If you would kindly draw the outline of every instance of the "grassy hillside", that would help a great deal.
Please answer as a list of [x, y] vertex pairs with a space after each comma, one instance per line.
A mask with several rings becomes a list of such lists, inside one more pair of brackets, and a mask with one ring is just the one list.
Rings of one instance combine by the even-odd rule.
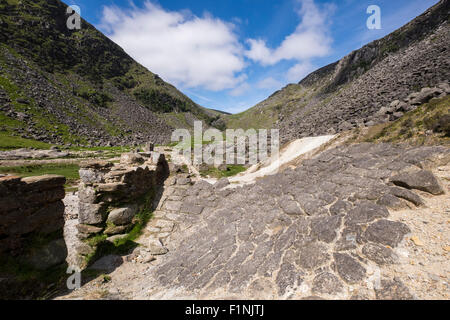
[[372, 127], [363, 133], [357, 132], [354, 138], [355, 141], [376, 142], [407, 142], [414, 145], [426, 145], [439, 144], [450, 145], [450, 96], [440, 99], [433, 99], [430, 102], [419, 107], [415, 110], [407, 113], [397, 121]]
[[[2, 122], [0, 129], [4, 137], [31, 139], [47, 143], [81, 145], [112, 145], [139, 144], [150, 140], [159, 143], [168, 141], [173, 128], [182, 125], [190, 129], [191, 119], [198, 119], [212, 125], [218, 116], [216, 112], [202, 108], [174, 87], [136, 62], [117, 45], [111, 41], [83, 19], [81, 30], [69, 30], [66, 25], [66, 4], [58, 0], [0, 0], [0, 115]], [[178, 121], [182, 113], [188, 121]]]

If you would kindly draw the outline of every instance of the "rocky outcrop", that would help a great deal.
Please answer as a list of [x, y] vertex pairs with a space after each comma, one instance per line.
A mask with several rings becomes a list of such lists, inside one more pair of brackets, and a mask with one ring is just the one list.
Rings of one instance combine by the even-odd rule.
[[[224, 181], [214, 186], [202, 180], [185, 190], [175, 184], [167, 198], [161, 198], [160, 207], [155, 213], [157, 220], [148, 227], [149, 241], [161, 240], [170, 251], [157, 259], [158, 265], [150, 274], [156, 280], [143, 289], [141, 297], [151, 298], [224, 297], [256, 297], [267, 299], [301, 298], [312, 295], [328, 299], [355, 298], [357, 293], [364, 294], [363, 299], [413, 299], [414, 295], [407, 283], [399, 281], [384, 270], [378, 278], [373, 277], [375, 270], [397, 263], [402, 252], [400, 248], [405, 238], [411, 231], [407, 221], [398, 221], [392, 218], [391, 210], [410, 207], [415, 209], [420, 196], [410, 188], [422, 190], [430, 188], [430, 181], [439, 181], [432, 173], [420, 173], [419, 164], [435, 159], [435, 165], [448, 163], [448, 147], [430, 147], [410, 148], [405, 145], [377, 144], [359, 144], [331, 149], [310, 160], [305, 160], [299, 167], [260, 179], [253, 185], [235, 188]], [[161, 220], [171, 227], [163, 235], [154, 228]], [[202, 208], [195, 212], [185, 208]], [[399, 186], [399, 180], [409, 182]], [[156, 295], [147, 294], [148, 290]]]
[[[224, 179], [214, 185], [185, 173], [170, 176], [164, 183], [164, 190], [149, 222], [136, 242], [141, 245], [125, 256], [115, 255], [105, 257], [94, 267], [109, 272], [112, 280], [102, 287], [107, 293], [106, 299], [307, 299], [313, 297], [319, 299], [413, 299], [423, 297], [424, 292], [437, 291], [436, 297], [446, 297], [447, 288], [445, 278], [425, 285], [422, 279], [423, 269], [418, 267], [411, 275], [411, 264], [424, 266], [433, 261], [433, 269], [445, 266], [445, 255], [437, 256], [446, 240], [445, 212], [436, 219], [436, 202], [445, 199], [447, 195], [437, 197], [419, 190], [430, 187], [430, 181], [442, 182], [445, 190], [449, 187], [440, 172], [446, 168], [450, 159], [448, 147], [411, 147], [405, 144], [362, 144], [333, 147], [277, 174], [259, 179], [252, 185], [237, 186]], [[426, 237], [419, 248], [419, 240], [433, 228], [418, 235], [418, 229], [433, 223], [427, 221], [434, 221], [439, 231], [431, 234], [429, 239], [438, 239], [436, 251], [423, 256], [428, 247]], [[99, 288], [96, 284], [87, 285], [64, 298], [85, 298]], [[118, 217], [126, 217], [126, 210], [119, 210]], [[419, 281], [413, 275], [420, 274]]]
[[[34, 276], [32, 283], [25, 283], [23, 279], [31, 276], [21, 273], [27, 270], [34, 270], [35, 274], [41, 275], [49, 270], [53, 270], [53, 279], [57, 278], [55, 268], [64, 267], [67, 254], [66, 245], [63, 238], [64, 216], [64, 205], [62, 201], [65, 193], [64, 189], [65, 177], [52, 175], [24, 178], [12, 176], [0, 177], [0, 279], [0, 298], [12, 298], [17, 297], [24, 298], [28, 294], [32, 295], [45, 290], [45, 280], [39, 277]], [[14, 268], [18, 264], [22, 268]], [[20, 288], [20, 290], [14, 290], [10, 288]]]
[[415, 110], [419, 106], [430, 101], [435, 98], [443, 98], [449, 94], [450, 94], [450, 87], [448, 83], [444, 82], [432, 88], [426, 87], [421, 90], [422, 91], [412, 93], [407, 97], [401, 101], [399, 100], [395, 100], [386, 107], [382, 107], [376, 114], [364, 120], [367, 125], [372, 125], [378, 123], [384, 123], [390, 121], [394, 121], [400, 118], [407, 112]]
[[368, 126], [375, 124], [398, 119], [403, 113], [444, 93], [448, 93], [448, 80], [450, 76], [450, 66], [448, 58], [448, 45], [450, 41], [449, 16], [450, 1], [442, 0], [426, 12], [398, 30], [351, 53], [340, 60], [314, 72], [298, 83], [289, 85], [241, 115], [244, 119], [249, 113], [253, 115], [249, 120], [252, 124], [265, 123], [274, 117], [273, 126], [279, 128], [282, 142], [287, 142], [302, 137], [331, 134], [352, 129], [363, 125]]
[[[80, 175], [81, 181], [78, 194], [79, 199], [78, 230], [78, 237], [82, 240], [88, 240], [94, 236], [106, 236], [108, 241], [113, 241], [130, 231], [136, 222], [135, 218], [137, 214], [150, 209], [156, 196], [157, 191], [169, 174], [168, 164], [163, 154], [153, 153], [133, 153], [123, 154], [119, 163], [115, 164], [108, 162], [85, 162], [80, 165]], [[83, 256], [95, 251], [95, 247], [88, 248], [86, 246], [80, 251]]]

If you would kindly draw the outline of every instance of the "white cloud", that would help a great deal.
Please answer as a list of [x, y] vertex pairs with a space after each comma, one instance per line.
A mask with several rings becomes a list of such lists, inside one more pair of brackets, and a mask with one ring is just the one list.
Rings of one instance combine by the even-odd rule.
[[261, 39], [248, 39], [247, 41], [251, 48], [245, 52], [246, 56], [251, 59], [264, 65], [273, 65], [283, 60], [299, 60], [310, 59], [314, 57], [322, 57], [327, 55], [330, 51], [331, 39], [328, 34], [328, 25], [327, 18], [332, 9], [331, 5], [326, 7], [322, 11], [315, 5], [314, 0], [301, 0], [301, 8], [298, 12], [301, 20], [295, 31], [284, 39], [278, 48], [273, 49], [268, 47], [265, 41]]
[[298, 63], [289, 69], [286, 76], [288, 81], [293, 82], [298, 82], [308, 75], [310, 73], [315, 70], [315, 67], [309, 62], [301, 62], [303, 63]]
[[245, 75], [239, 74], [245, 67], [242, 47], [233, 29], [235, 26], [210, 16], [198, 17], [186, 12], [176, 12], [166, 11], [162, 8], [152, 3], [147, 1], [142, 8], [133, 7], [127, 11], [114, 6], [104, 6], [103, 14], [100, 27], [107, 31], [110, 38], [125, 49], [131, 56], [150, 70], [162, 76], [165, 80], [186, 88], [194, 88], [198, 87], [216, 91], [234, 88], [240, 84], [245, 79]]
[[269, 77], [262, 80], [257, 83], [257, 87], [260, 89], [274, 89], [278, 88], [282, 86], [282, 83], [279, 81], [271, 77]]
[[232, 90], [231, 90], [229, 94], [234, 97], [241, 96], [247, 93], [251, 88], [251, 86], [246, 82], [244, 82]]

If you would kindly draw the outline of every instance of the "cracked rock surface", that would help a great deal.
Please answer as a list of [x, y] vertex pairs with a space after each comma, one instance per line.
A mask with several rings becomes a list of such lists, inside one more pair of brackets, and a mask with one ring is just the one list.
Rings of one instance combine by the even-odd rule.
[[[412, 230], [407, 221], [400, 221], [392, 216], [393, 210], [404, 209], [417, 210], [425, 193], [394, 184], [391, 178], [418, 172], [448, 163], [449, 148], [443, 147], [410, 147], [388, 144], [358, 144], [331, 149], [310, 160], [306, 160], [299, 166], [259, 180], [255, 184], [236, 188], [217, 188], [204, 181], [186, 183], [187, 177], [170, 177], [153, 218], [139, 241], [144, 247], [160, 250], [160, 257], [121, 289], [122, 298], [133, 299], [213, 298], [226, 299], [301, 299], [314, 296], [326, 299], [415, 299], [417, 295], [407, 282], [384, 271], [384, 267], [396, 265], [403, 253], [405, 242]], [[426, 196], [433, 197], [432, 190]], [[400, 190], [411, 194], [406, 196]]]

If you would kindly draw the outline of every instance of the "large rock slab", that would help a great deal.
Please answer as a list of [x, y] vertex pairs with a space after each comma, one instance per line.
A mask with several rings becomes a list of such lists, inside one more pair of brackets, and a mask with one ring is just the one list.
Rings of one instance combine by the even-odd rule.
[[419, 171], [410, 173], [402, 173], [391, 178], [390, 181], [396, 185], [410, 189], [415, 189], [423, 191], [430, 193], [434, 195], [440, 195], [445, 193], [445, 192], [441, 184], [431, 171], [424, 170]]
[[366, 272], [365, 268], [356, 260], [347, 254], [339, 253], [335, 253], [334, 256], [336, 267], [338, 273], [344, 281], [350, 284], [354, 284], [359, 282], [365, 278]]
[[397, 246], [403, 239], [405, 235], [411, 232], [408, 226], [403, 223], [386, 220], [380, 220], [370, 225], [364, 233], [363, 237], [369, 241], [389, 246], [393, 248]]

